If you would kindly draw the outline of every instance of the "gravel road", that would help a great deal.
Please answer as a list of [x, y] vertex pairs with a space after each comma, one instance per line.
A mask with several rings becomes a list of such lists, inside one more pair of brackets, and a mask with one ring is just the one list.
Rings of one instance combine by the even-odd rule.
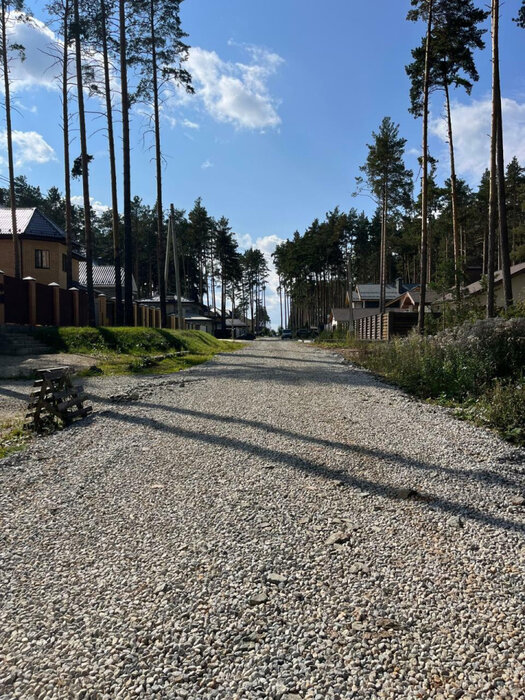
[[454, 419], [446, 410], [417, 402], [331, 354], [296, 342], [258, 341], [243, 350], [177, 375], [90, 381], [95, 409], [93, 417], [60, 433], [36, 440], [27, 452], [0, 461], [1, 544], [0, 549], [0, 698], [224, 698], [334, 699], [339, 698], [521, 698], [525, 697], [525, 452], [510, 447], [490, 433]]

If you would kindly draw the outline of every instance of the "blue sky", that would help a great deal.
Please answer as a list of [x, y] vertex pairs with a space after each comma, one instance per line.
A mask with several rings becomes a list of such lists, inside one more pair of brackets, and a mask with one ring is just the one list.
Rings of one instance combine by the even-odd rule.
[[[181, 19], [193, 48], [188, 66], [193, 74], [197, 96], [169, 95], [164, 110], [165, 202], [187, 210], [200, 195], [212, 216], [227, 215], [243, 246], [257, 244], [269, 254], [279, 239], [285, 239], [337, 205], [345, 209], [355, 206], [370, 211], [371, 203], [365, 198], [353, 199], [354, 179], [367, 155], [366, 144], [384, 116], [393, 117], [407, 141], [407, 164], [416, 171], [422, 125], [408, 113], [408, 83], [404, 68], [424, 29], [405, 20], [409, 0], [324, 0], [323, 4], [312, 0], [184, 0]], [[18, 39], [27, 46], [27, 61], [13, 66], [16, 88], [17, 171], [44, 190], [54, 184], [62, 188], [60, 101], [47, 48], [53, 40], [52, 30], [39, 25], [13, 29]], [[469, 97], [459, 92], [454, 95], [459, 174], [475, 185], [488, 161], [490, 107], [490, 57], [488, 49], [477, 58], [481, 79]], [[511, 22], [522, 0], [507, 0], [502, 7], [501, 34], [501, 62], [507, 156], [517, 155], [525, 164], [525, 74], [523, 67], [525, 32]], [[152, 205], [156, 194], [146, 115], [137, 113], [133, 117], [132, 190]], [[93, 114], [90, 126], [89, 150], [95, 155], [92, 171], [92, 196], [101, 207], [110, 203], [102, 119]], [[435, 97], [432, 108], [432, 154], [440, 159], [440, 173], [446, 176], [448, 161], [441, 116], [440, 96]], [[42, 0], [30, 3], [35, 17], [46, 22]], [[269, 295], [273, 319], [277, 319], [275, 296]], [[0, 169], [6, 175], [5, 159], [0, 152]], [[81, 195], [79, 183], [74, 194]]]

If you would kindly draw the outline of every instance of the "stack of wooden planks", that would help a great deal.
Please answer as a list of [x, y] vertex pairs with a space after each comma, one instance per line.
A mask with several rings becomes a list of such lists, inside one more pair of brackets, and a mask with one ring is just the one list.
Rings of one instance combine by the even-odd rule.
[[37, 371], [37, 377], [30, 395], [25, 427], [36, 432], [51, 432], [59, 427], [71, 424], [74, 420], [85, 417], [92, 412], [92, 406], [83, 405], [87, 398], [82, 386], [73, 386], [71, 379], [71, 370], [66, 367], [56, 367]]

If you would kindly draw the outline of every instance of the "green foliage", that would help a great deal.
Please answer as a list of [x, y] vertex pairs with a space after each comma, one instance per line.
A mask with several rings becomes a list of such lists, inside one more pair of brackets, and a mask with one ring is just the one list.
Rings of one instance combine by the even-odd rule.
[[43, 327], [35, 330], [36, 337], [57, 352], [83, 353], [110, 352], [123, 354], [140, 355], [173, 351], [187, 351], [193, 354], [202, 354], [209, 355], [222, 350], [232, 349], [231, 344], [221, 341], [202, 331], [174, 331], [149, 328], [114, 328], [100, 327], [96, 328], [84, 327], [80, 328], [68, 327], [57, 328], [51, 327]]
[[353, 347], [357, 352], [356, 361], [420, 398], [438, 400], [444, 403], [461, 406], [460, 415], [498, 430], [508, 438], [523, 441], [525, 434], [525, 318], [481, 320], [461, 326], [434, 336], [422, 337], [416, 334], [387, 343], [354, 343]]

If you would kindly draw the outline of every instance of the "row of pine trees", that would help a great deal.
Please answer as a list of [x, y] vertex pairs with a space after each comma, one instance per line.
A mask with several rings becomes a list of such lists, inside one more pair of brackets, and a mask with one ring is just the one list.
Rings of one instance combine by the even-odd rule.
[[[58, 187], [52, 187], [46, 195], [15, 174], [12, 137], [11, 78], [12, 59], [24, 59], [24, 47], [10, 41], [12, 24], [33, 21], [24, 0], [0, 0], [1, 65], [4, 84], [9, 176], [9, 187], [0, 191], [1, 202], [11, 207], [13, 232], [17, 232], [16, 206], [38, 206], [64, 226], [67, 246], [67, 285], [72, 285], [72, 252], [75, 241], [85, 247], [90, 325], [95, 323], [93, 261], [112, 264], [115, 268], [117, 324], [133, 324], [132, 275], [137, 281], [140, 292], [148, 296], [158, 292], [163, 327], [167, 324], [166, 295], [176, 263], [185, 297], [221, 309], [224, 324], [227, 296], [237, 311], [251, 317], [252, 330], [267, 321], [264, 298], [269, 267], [262, 252], [252, 248], [241, 255], [227, 218], [211, 218], [199, 198], [187, 218], [184, 211], [175, 210], [171, 218], [178, 236], [180, 254], [171, 266], [169, 279], [165, 279], [165, 258], [168, 218], [164, 203], [163, 162], [163, 125], [161, 114], [166, 88], [193, 92], [191, 75], [185, 67], [189, 49], [180, 19], [181, 0], [53, 0], [45, 6], [58, 41], [53, 49], [61, 89], [63, 145], [63, 196]], [[152, 208], [132, 194], [133, 159], [130, 138], [130, 120], [136, 107], [147, 110], [154, 142], [153, 155], [156, 186], [156, 202]], [[110, 184], [111, 204], [108, 211], [97, 216], [90, 204], [90, 161], [87, 97], [96, 100], [97, 116], [102, 115], [107, 141], [108, 180]], [[72, 204], [71, 178], [81, 179], [83, 207]], [[13, 234], [15, 276], [21, 276], [20, 240]], [[80, 133], [80, 154], [72, 153], [73, 131]], [[122, 289], [121, 267], [125, 270]]]
[[[414, 200], [414, 176], [404, 163], [406, 140], [399, 135], [399, 126], [388, 117], [384, 118], [368, 147], [368, 155], [357, 181], [355, 194], [367, 194], [376, 202], [377, 212], [371, 220], [352, 209], [347, 215], [336, 211], [328, 214], [323, 222], [314, 221], [302, 237], [297, 231], [293, 239], [278, 247], [274, 256], [281, 283], [281, 300], [284, 294], [284, 324], [293, 310], [295, 324], [323, 323], [329, 309], [342, 299], [349, 246], [352, 251], [353, 265], [358, 281], [380, 281], [380, 310], [384, 311], [386, 282], [395, 275], [422, 285], [418, 330], [424, 331], [425, 318], [424, 311], [427, 285], [454, 288], [457, 305], [461, 303], [461, 291], [468, 267], [479, 267], [486, 276], [488, 286], [487, 316], [494, 316], [494, 274], [497, 267], [502, 270], [506, 308], [513, 304], [510, 271], [511, 262], [525, 261], [525, 171], [515, 157], [505, 169], [499, 67], [499, 37], [500, 1], [493, 0], [489, 11], [470, 0], [412, 0], [407, 20], [424, 23], [425, 33], [419, 45], [412, 50], [412, 61], [406, 68], [410, 81], [410, 112], [422, 121], [421, 187]], [[490, 144], [490, 167], [483, 176], [478, 190], [474, 191], [456, 175], [454, 137], [451, 111], [451, 91], [463, 89], [468, 95], [479, 77], [475, 62], [475, 50], [486, 50], [483, 25], [489, 17], [491, 22], [492, 86], [492, 126]], [[435, 181], [436, 161], [428, 150], [429, 98], [434, 92], [442, 95], [449, 147], [450, 175], [442, 188]], [[516, 23], [525, 29], [525, 4], [523, 0]]]

